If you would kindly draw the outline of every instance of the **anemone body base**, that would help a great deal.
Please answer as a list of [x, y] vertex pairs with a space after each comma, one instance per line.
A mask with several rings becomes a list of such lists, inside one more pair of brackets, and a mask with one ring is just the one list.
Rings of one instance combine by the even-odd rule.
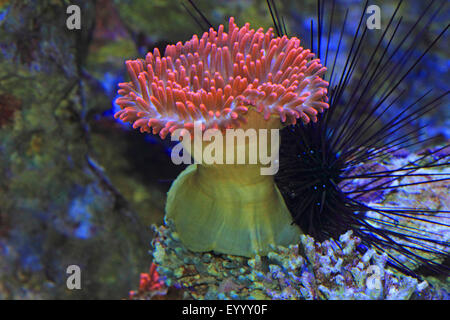
[[286, 245], [297, 243], [302, 232], [297, 226], [293, 225], [291, 216], [278, 189], [274, 183], [273, 176], [262, 176], [257, 173], [260, 167], [237, 166], [211, 167], [195, 164], [191, 164], [176, 179], [168, 193], [166, 208], [166, 218], [172, 220], [178, 232], [180, 239], [185, 246], [192, 251], [201, 252], [213, 251], [219, 253], [250, 257], [257, 255], [264, 255], [271, 251], [271, 246]]

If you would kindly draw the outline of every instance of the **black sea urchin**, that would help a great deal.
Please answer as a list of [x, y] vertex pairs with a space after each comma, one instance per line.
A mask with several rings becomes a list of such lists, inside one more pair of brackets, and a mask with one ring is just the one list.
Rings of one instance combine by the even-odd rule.
[[[431, 90], [425, 91], [413, 101], [405, 102], [405, 97], [414, 95], [409, 76], [448, 29], [448, 25], [417, 55], [418, 41], [445, 4], [430, 2], [412, 26], [403, 26], [399, 11], [402, 1], [398, 3], [386, 26], [377, 33], [368, 29], [365, 22], [366, 2], [347, 50], [343, 50], [341, 45], [348, 22], [348, 8], [342, 21], [338, 22], [334, 1], [325, 9], [323, 1], [318, 1], [317, 22], [317, 34], [311, 20], [311, 48], [315, 43], [318, 56], [330, 71], [324, 78], [330, 82], [329, 100], [330, 110], [315, 123], [290, 126], [281, 131], [280, 169], [275, 179], [296, 224], [306, 233], [321, 241], [330, 238], [335, 238], [350, 229], [362, 240], [361, 250], [373, 247], [388, 254], [391, 265], [407, 274], [418, 276], [420, 272], [448, 273], [449, 224], [445, 224], [449, 211], [394, 206], [390, 207], [370, 204], [369, 198], [376, 192], [398, 190], [403, 187], [450, 180], [448, 173], [424, 173], [419, 170], [424, 168], [449, 166], [448, 144], [427, 152], [418, 157], [389, 167], [383, 166], [382, 162], [405, 148], [430, 142], [433, 138], [421, 139], [425, 126], [418, 128], [413, 125], [415, 121], [441, 105], [448, 92], [433, 95]], [[272, 2], [268, 1], [277, 31], [286, 34], [286, 29]], [[331, 30], [340, 30], [333, 52], [330, 48]], [[437, 226], [447, 234], [435, 234]], [[416, 269], [412, 266], [420, 265], [422, 269]]]

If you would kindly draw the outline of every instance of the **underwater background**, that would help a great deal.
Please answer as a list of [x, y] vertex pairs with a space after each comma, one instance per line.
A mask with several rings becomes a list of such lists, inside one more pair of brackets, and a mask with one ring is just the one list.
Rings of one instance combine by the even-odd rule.
[[[166, 45], [190, 39], [194, 33], [204, 33], [178, 0], [120, 0], [68, 1], [64, 0], [16, 1], [0, 0], [0, 299], [127, 299], [130, 291], [138, 288], [142, 273], [147, 272], [152, 263], [150, 242], [155, 236], [151, 224], [162, 225], [166, 195], [171, 183], [184, 168], [173, 164], [169, 157], [173, 143], [167, 138], [140, 133], [112, 116], [120, 107], [112, 102], [117, 98], [117, 84], [127, 80], [125, 60], [143, 57], [156, 46], [163, 52]], [[421, 92], [432, 88], [438, 92], [447, 92], [450, 79], [448, 71], [449, 65], [448, 35], [445, 35], [414, 70], [407, 81], [416, 93], [396, 102], [400, 105], [410, 103], [419, 97]], [[240, 26], [248, 21], [252, 27], [272, 28], [273, 23], [265, 1], [249, 0], [214, 1], [198, 0], [197, 4], [215, 26], [226, 23], [232, 15]], [[310, 20], [316, 16], [316, 0], [276, 1], [290, 34], [299, 37], [307, 48], [310, 41]], [[441, 145], [450, 142], [450, 110], [447, 99], [441, 107], [421, 118], [410, 126], [428, 125], [426, 135], [438, 135]], [[448, 23], [450, 16], [447, 5], [423, 33], [413, 56], [419, 56], [425, 48]], [[404, 2], [400, 10], [406, 22], [413, 24], [427, 3], [417, 0]], [[68, 30], [66, 26], [66, 7], [76, 3], [81, 9], [81, 30]], [[79, 265], [82, 271], [82, 290], [68, 290], [66, 286], [68, 265]], [[342, 17], [344, 8], [349, 8], [349, 22], [355, 24], [362, 5], [360, 1], [338, 0], [336, 9]], [[381, 6], [382, 15], [391, 16], [397, 1], [370, 1]], [[344, 51], [352, 36], [350, 31], [342, 46]], [[329, 42], [333, 48], [338, 40]]]

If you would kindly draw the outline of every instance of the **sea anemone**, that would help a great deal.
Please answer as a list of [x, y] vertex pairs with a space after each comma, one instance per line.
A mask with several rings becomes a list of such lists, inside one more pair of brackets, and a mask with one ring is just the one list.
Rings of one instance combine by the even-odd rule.
[[[216, 133], [225, 133], [229, 129], [278, 130], [284, 126], [297, 124], [297, 118], [304, 124], [317, 121], [318, 115], [328, 108], [326, 97], [328, 83], [321, 78], [326, 70], [310, 50], [301, 48], [299, 38], [275, 37], [271, 28], [265, 33], [262, 28], [255, 31], [247, 23], [241, 29], [235, 25], [234, 19], [230, 17], [228, 33], [224, 32], [224, 28], [221, 24], [216, 32], [212, 27], [199, 39], [195, 34], [190, 41], [167, 46], [163, 58], [157, 48], [143, 59], [125, 62], [132, 82], [119, 84], [121, 97], [115, 101], [122, 108], [114, 117], [131, 123], [142, 132], [151, 132], [165, 138], [169, 133], [182, 138], [188, 135], [195, 140], [195, 125], [199, 125], [201, 133], [211, 128]], [[262, 162], [238, 164], [234, 158], [232, 163], [220, 161], [212, 164], [193, 163], [183, 171], [173, 183], [168, 193], [165, 218], [173, 221], [183, 243], [192, 251], [210, 251], [245, 256], [267, 253], [271, 245], [286, 245], [297, 241], [301, 230], [296, 226], [291, 224], [292, 220], [272, 175], [261, 175]], [[222, 160], [242, 149], [250, 159], [251, 142], [245, 140], [229, 143], [223, 152], [219, 151], [218, 159]], [[191, 139], [182, 139], [186, 149], [196, 161], [200, 159], [205, 147], [189, 147]], [[266, 142], [270, 146], [272, 155], [278, 153], [278, 137], [271, 137]], [[259, 130], [257, 140], [263, 139]]]
[[[320, 117], [319, 122], [306, 126], [299, 124], [287, 127], [281, 131], [280, 169], [275, 179], [296, 224], [305, 232], [320, 242], [330, 238], [337, 239], [349, 229], [363, 241], [359, 249], [364, 251], [370, 248], [389, 254], [389, 264], [407, 274], [417, 276], [421, 273], [448, 273], [449, 241], [448, 211], [443, 208], [412, 207], [379, 205], [371, 204], [370, 199], [378, 192], [401, 190], [405, 187], [431, 184], [450, 180], [448, 173], [433, 173], [420, 171], [425, 168], [448, 168], [449, 162], [448, 144], [434, 148], [423, 154], [396, 162], [389, 167], [383, 166], [398, 152], [413, 146], [428, 143], [433, 139], [423, 137], [425, 126], [420, 128], [412, 127], [414, 121], [440, 106], [448, 92], [431, 96], [431, 90], [424, 90], [420, 96], [406, 104], [404, 97], [414, 96], [413, 87], [407, 83], [408, 76], [447, 30], [448, 26], [421, 52], [414, 57], [413, 52], [419, 47], [417, 41], [442, 8], [442, 4], [433, 8], [433, 2], [427, 5], [414, 25], [402, 30], [402, 17], [398, 18], [400, 0], [383, 31], [379, 31], [374, 45], [368, 40], [370, 31], [372, 40], [376, 33], [365, 28], [366, 1], [346, 53], [342, 52], [341, 43], [348, 20], [348, 9], [341, 24], [336, 23], [335, 1], [325, 8], [324, 1], [318, 1], [317, 34], [311, 28], [311, 47], [316, 44], [319, 56], [332, 71], [324, 78], [330, 81], [330, 111]], [[332, 31], [338, 30], [337, 35], [338, 42], [331, 51], [330, 40]], [[279, 17], [275, 17], [278, 30], [282, 30]], [[336, 61], [345, 61], [338, 69]]]

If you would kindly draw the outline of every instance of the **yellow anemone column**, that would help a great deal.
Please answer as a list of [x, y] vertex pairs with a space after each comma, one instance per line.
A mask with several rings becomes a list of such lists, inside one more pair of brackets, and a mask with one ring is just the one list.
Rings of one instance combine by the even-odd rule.
[[[261, 168], [265, 167], [258, 158], [256, 164], [249, 164], [253, 142], [246, 139], [243, 146], [242, 140], [232, 144], [228, 143], [220, 156], [224, 163], [228, 152], [233, 151], [234, 164], [195, 164], [190, 165], [177, 177], [168, 193], [166, 208], [166, 218], [172, 220], [183, 244], [192, 251], [209, 251], [250, 257], [256, 254], [265, 254], [270, 251], [270, 245], [288, 245], [297, 242], [301, 233], [299, 228], [292, 224], [292, 218], [277, 187], [274, 182], [274, 175], [261, 175]], [[244, 131], [248, 129], [256, 129], [258, 146], [266, 143], [261, 141], [258, 129], [277, 130], [281, 127], [279, 117], [275, 117], [266, 122], [258, 112], [250, 110], [247, 124], [241, 127]], [[278, 153], [279, 141], [270, 141], [271, 133], [267, 132], [268, 139], [267, 143], [269, 154]], [[238, 152], [245, 151], [245, 164], [236, 164]], [[200, 158], [199, 152], [203, 152], [206, 146], [203, 141], [203, 148], [192, 153], [195, 160]]]

